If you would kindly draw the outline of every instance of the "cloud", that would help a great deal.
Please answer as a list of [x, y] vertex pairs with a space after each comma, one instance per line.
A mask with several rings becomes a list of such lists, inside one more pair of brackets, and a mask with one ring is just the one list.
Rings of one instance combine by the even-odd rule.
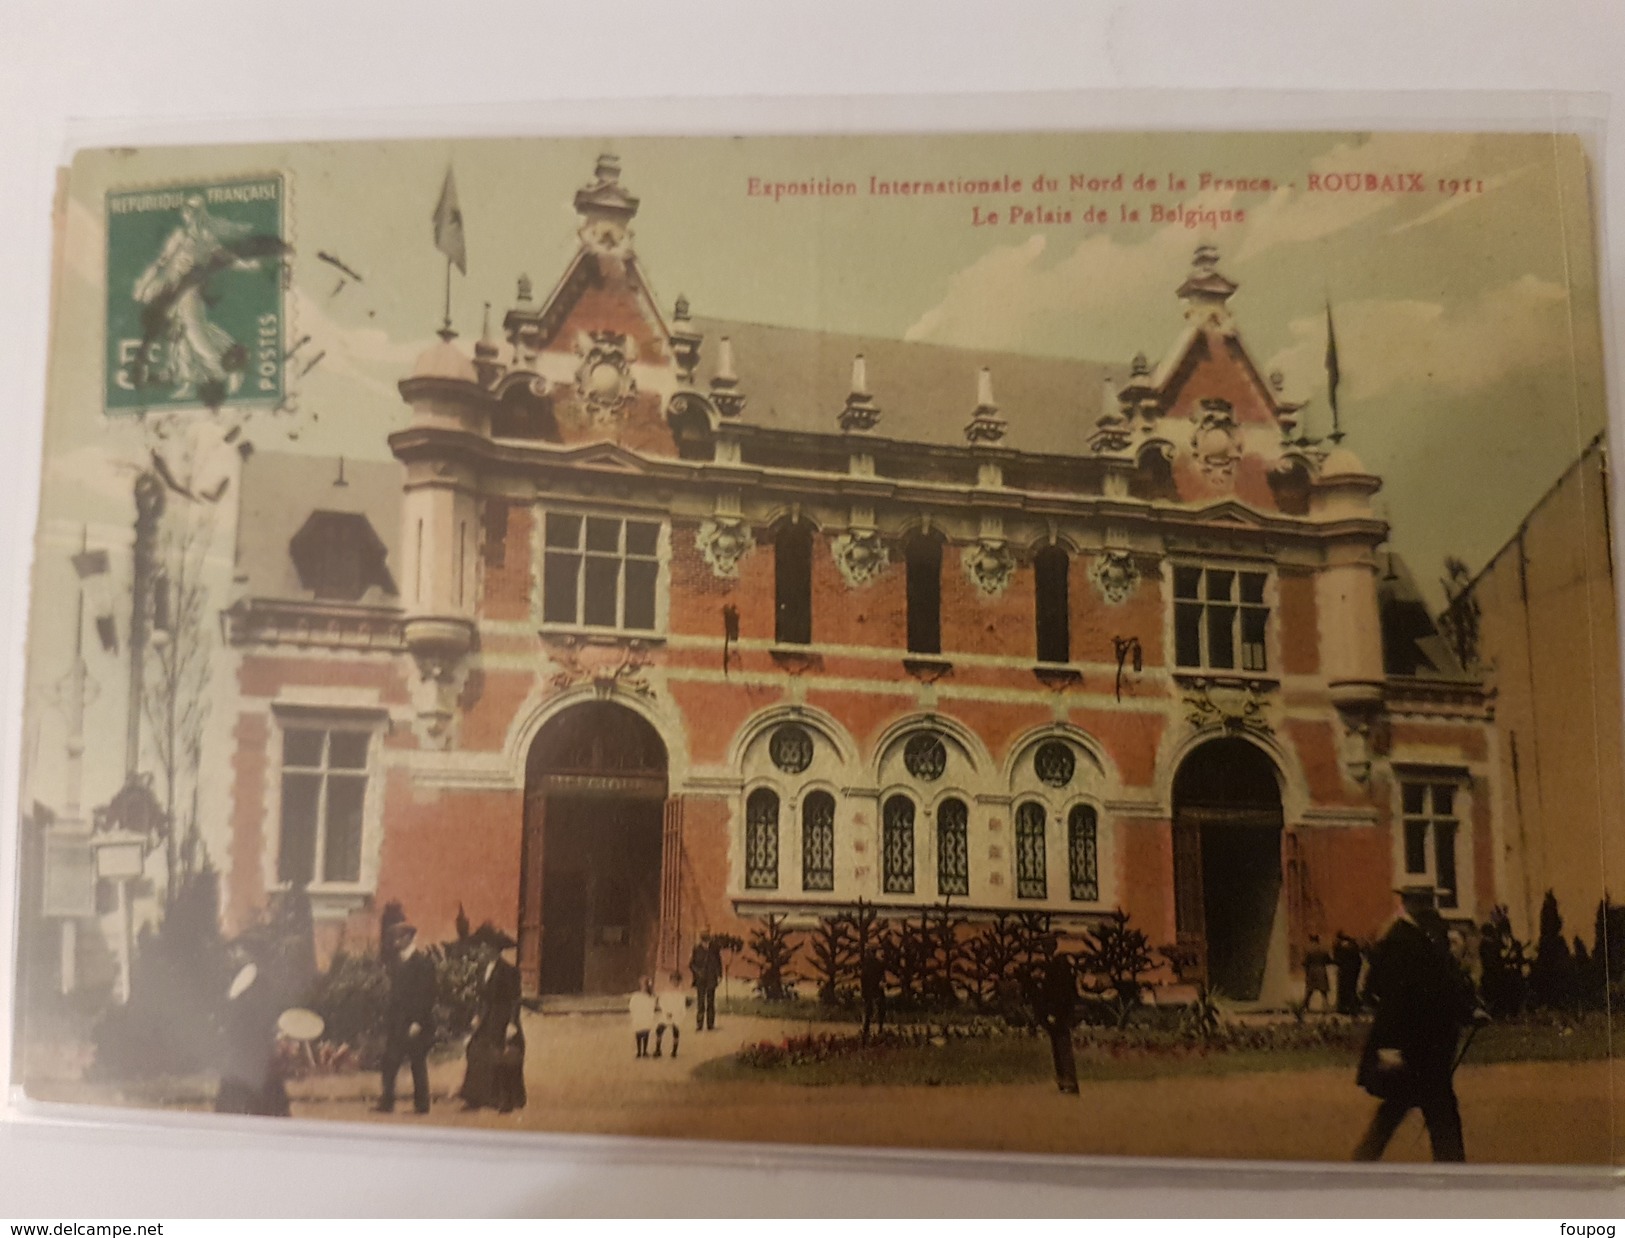
[[[1171, 287], [1186, 271], [1194, 247], [1210, 235], [1175, 222], [1157, 229], [1141, 240], [1126, 244], [1105, 231], [1085, 237], [1068, 254], [1048, 263], [1051, 234], [1035, 234], [1019, 244], [997, 246], [954, 275], [942, 300], [919, 317], [905, 332], [905, 339], [1020, 351], [1032, 348], [1035, 337], [1052, 336], [1056, 341], [1115, 335], [1122, 327], [1125, 288]], [[1191, 207], [1221, 209], [1233, 203], [1233, 191], [1200, 194], [1188, 202]]]
[[1435, 207], [1416, 217], [1398, 224], [1389, 230], [1386, 235], [1393, 235], [1428, 224], [1460, 207], [1483, 201], [1486, 196], [1543, 165], [1531, 163], [1511, 171], [1485, 179], [1481, 191], [1471, 194], [1460, 194], [1446, 198]]
[[1246, 240], [1237, 256], [1238, 262], [1248, 260], [1278, 246], [1313, 241], [1341, 232], [1381, 213], [1409, 203], [1412, 199], [1403, 194], [1356, 192], [1310, 192], [1307, 187], [1307, 173], [1395, 173], [1425, 171], [1431, 177], [1465, 165], [1471, 154], [1475, 139], [1471, 134], [1450, 135], [1391, 133], [1384, 132], [1341, 143], [1310, 162], [1294, 188], [1282, 186], [1251, 214]]
[[311, 374], [357, 384], [372, 394], [386, 398], [392, 407], [400, 402], [395, 383], [409, 373], [416, 358], [431, 340], [400, 342], [380, 327], [347, 325], [329, 312], [326, 298], [317, 297], [296, 285], [289, 294], [291, 344], [307, 334], [310, 338], [289, 361], [288, 385], [299, 385], [301, 371], [320, 354], [321, 359]]
[[[1457, 396], [1492, 387], [1511, 374], [1565, 358], [1572, 352], [1567, 292], [1563, 285], [1527, 274], [1449, 312], [1437, 301], [1371, 299], [1341, 303], [1335, 307], [1339, 360], [1345, 399], [1372, 399], [1396, 392], [1430, 391], [1438, 395]], [[1269, 359], [1266, 369], [1279, 369], [1299, 382], [1317, 381], [1323, 367], [1326, 345], [1324, 316], [1314, 315], [1293, 320], [1288, 326], [1295, 341]]]

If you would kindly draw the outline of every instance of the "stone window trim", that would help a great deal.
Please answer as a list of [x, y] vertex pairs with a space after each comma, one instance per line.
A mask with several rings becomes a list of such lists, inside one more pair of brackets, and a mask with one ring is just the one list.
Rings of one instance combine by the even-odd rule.
[[1012, 819], [1012, 840], [1011, 851], [1015, 874], [1015, 895], [1021, 901], [1047, 901], [1049, 897], [1048, 868], [1048, 851], [1050, 839], [1049, 819], [1053, 815], [1050, 806], [1042, 800], [1023, 796], [1016, 804]]
[[[668, 510], [582, 502], [542, 500], [534, 507], [533, 552], [533, 612], [538, 630], [543, 635], [572, 636], [607, 642], [634, 640], [661, 642], [669, 633], [669, 597], [671, 562], [671, 515]], [[615, 560], [619, 565], [614, 584], [613, 622], [588, 621], [587, 558], [606, 564]], [[551, 598], [561, 580], [549, 581], [550, 558], [562, 577], [565, 557], [581, 559], [571, 580], [575, 592], [567, 618], [563, 610], [565, 602]], [[600, 528], [613, 521], [621, 526], [615, 550], [586, 546], [589, 520]], [[575, 546], [550, 545], [549, 521], [556, 518], [580, 521]], [[641, 541], [628, 548], [628, 526], [653, 526], [654, 533], [652, 554]], [[644, 582], [652, 575], [652, 598], [647, 601], [648, 625], [643, 627], [644, 614], [627, 615], [629, 601], [637, 608], [645, 602]], [[597, 574], [607, 583], [608, 569], [602, 566]], [[628, 562], [651, 566], [628, 570]], [[556, 534], [562, 542], [564, 529], [561, 525]], [[637, 576], [628, 590], [629, 576]]]
[[1221, 675], [1239, 680], [1270, 679], [1279, 663], [1279, 600], [1275, 564], [1267, 561], [1183, 556], [1170, 561], [1166, 583], [1169, 597], [1167, 643], [1169, 667], [1177, 677]]
[[878, 861], [881, 894], [914, 896], [919, 888], [920, 834], [922, 815], [920, 804], [912, 795], [899, 791], [891, 791], [880, 800], [879, 854]]
[[742, 886], [747, 891], [759, 892], [780, 890], [780, 859], [783, 847], [784, 798], [775, 786], [759, 784], [747, 789], [743, 802], [743, 830], [741, 858]]
[[[305, 886], [317, 918], [341, 917], [361, 907], [376, 889], [376, 859], [383, 828], [383, 792], [380, 784], [383, 770], [383, 741], [389, 730], [388, 712], [380, 706], [323, 706], [272, 702], [266, 751], [267, 761], [264, 854], [264, 871], [271, 875], [267, 890], [286, 893], [295, 884], [282, 876], [283, 817], [286, 777], [290, 770], [285, 759], [289, 732], [366, 735], [365, 764], [339, 774], [364, 784], [360, 826], [358, 873], [353, 880], [330, 880], [315, 870]], [[297, 762], [290, 771], [323, 775], [318, 801], [320, 813], [312, 843], [312, 868], [322, 856], [326, 841], [323, 829], [327, 795], [325, 769]], [[330, 741], [324, 739], [322, 761], [328, 760]]]
[[1445, 916], [1473, 914], [1472, 891], [1472, 791], [1470, 775], [1460, 767], [1396, 765], [1394, 773], [1394, 821], [1395, 886], [1414, 881], [1429, 882], [1439, 889], [1438, 910]]

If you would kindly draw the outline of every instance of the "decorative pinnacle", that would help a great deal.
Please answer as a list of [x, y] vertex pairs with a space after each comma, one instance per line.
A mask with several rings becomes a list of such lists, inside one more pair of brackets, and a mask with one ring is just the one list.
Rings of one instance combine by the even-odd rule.
[[1131, 376], [1135, 378], [1150, 378], [1150, 368], [1146, 352], [1140, 351], [1135, 354], [1132, 363]]
[[1284, 385], [1284, 373], [1278, 369], [1271, 372], [1268, 377], [1268, 380], [1272, 390], [1277, 394], [1283, 393]]
[[851, 388], [843, 408], [838, 417], [838, 424], [843, 432], [865, 432], [871, 430], [878, 422], [881, 413], [868, 389], [865, 356], [860, 353], [854, 356], [851, 372]]
[[685, 323], [689, 321], [690, 315], [690, 304], [686, 296], [680, 293], [676, 299], [673, 316], [674, 322]]
[[520, 274], [517, 281], [517, 300], [522, 303], [528, 303], [532, 301], [533, 286], [531, 278], [526, 274]]
[[710, 382], [712, 400], [720, 415], [726, 418], [738, 417], [744, 405], [746, 396], [738, 390], [738, 379], [734, 366], [733, 346], [729, 336], [721, 336], [719, 342], [716, 371]]
[[965, 436], [971, 444], [985, 444], [996, 443], [1003, 438], [1006, 428], [1006, 421], [999, 416], [999, 409], [994, 400], [991, 369], [984, 367], [979, 370], [977, 378], [977, 404], [970, 421], [965, 428]]

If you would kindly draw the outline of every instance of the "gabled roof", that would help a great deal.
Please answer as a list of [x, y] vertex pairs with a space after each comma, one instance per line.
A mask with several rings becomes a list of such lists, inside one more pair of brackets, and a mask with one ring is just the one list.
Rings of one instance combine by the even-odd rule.
[[873, 437], [966, 447], [965, 428], [977, 406], [977, 375], [984, 366], [991, 370], [995, 402], [1009, 426], [1000, 447], [1023, 452], [1089, 456], [1088, 439], [1105, 407], [1104, 383], [1126, 381], [1129, 367], [1087, 361], [695, 317], [691, 329], [704, 334], [702, 360], [695, 379], [700, 390], [709, 390], [722, 335], [731, 338], [739, 391], [747, 398], [740, 421], [774, 430], [839, 434], [837, 418], [850, 393], [853, 356], [861, 353], [866, 359], [867, 385], [882, 414]]
[[[301, 581], [291, 546], [314, 512], [348, 513], [364, 518], [385, 550], [384, 566], [389, 577], [398, 577], [400, 566], [399, 527], [405, 469], [396, 461], [342, 461], [343, 484], [339, 484], [341, 461], [332, 457], [258, 451], [243, 463], [236, 548], [235, 575], [240, 596], [292, 600], [314, 600], [314, 592]], [[358, 601], [364, 605], [391, 605], [397, 601], [394, 590], [375, 581]]]

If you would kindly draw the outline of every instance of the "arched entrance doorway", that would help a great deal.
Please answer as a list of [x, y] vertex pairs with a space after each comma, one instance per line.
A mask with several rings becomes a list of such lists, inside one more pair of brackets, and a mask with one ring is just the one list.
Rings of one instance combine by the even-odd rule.
[[1198, 964], [1210, 987], [1231, 1000], [1256, 1001], [1285, 981], [1283, 957], [1277, 943], [1284, 943], [1281, 905], [1283, 812], [1274, 764], [1257, 746], [1230, 736], [1204, 743], [1187, 756], [1176, 773], [1173, 786], [1176, 923], [1180, 944]]
[[572, 707], [547, 723], [536, 737], [528, 757], [520, 905], [520, 967], [525, 991], [531, 994], [625, 994], [635, 989], [639, 976], [652, 973], [660, 910], [663, 806], [666, 798], [666, 750], [656, 730], [635, 712], [615, 703], [596, 701]]

